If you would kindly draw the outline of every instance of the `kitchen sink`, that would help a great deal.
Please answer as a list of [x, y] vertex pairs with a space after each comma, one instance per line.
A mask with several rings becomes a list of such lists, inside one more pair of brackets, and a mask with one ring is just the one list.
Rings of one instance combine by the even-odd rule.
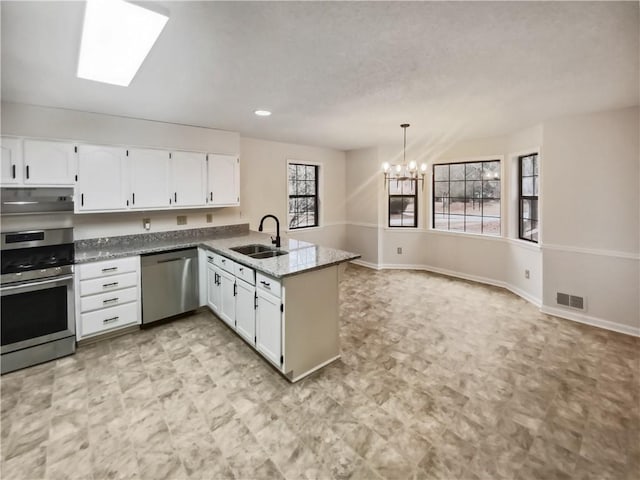
[[287, 254], [288, 252], [264, 245], [260, 244], [250, 244], [231, 248], [229, 249], [233, 251], [241, 254], [246, 255], [252, 258], [261, 259], [274, 257]]
[[274, 250], [270, 251], [264, 251], [249, 255], [251, 258], [260, 259], [269, 258], [287, 254], [288, 252], [283, 251], [279, 250]]

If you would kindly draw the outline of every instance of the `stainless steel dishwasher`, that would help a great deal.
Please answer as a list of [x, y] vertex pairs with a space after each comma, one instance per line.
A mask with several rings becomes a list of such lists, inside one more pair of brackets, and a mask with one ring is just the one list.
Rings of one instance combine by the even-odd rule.
[[198, 289], [198, 257], [196, 248], [189, 248], [154, 254], [141, 255], [142, 285], [142, 323], [145, 324], [193, 310], [199, 308]]

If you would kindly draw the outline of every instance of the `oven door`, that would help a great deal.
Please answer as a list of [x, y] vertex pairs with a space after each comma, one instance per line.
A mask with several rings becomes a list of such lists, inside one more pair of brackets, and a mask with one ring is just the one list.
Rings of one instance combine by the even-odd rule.
[[67, 337], [75, 335], [75, 323], [73, 281], [73, 275], [8, 285], [0, 287], [1, 301], [0, 333], [1, 339], [0, 353], [3, 354]]

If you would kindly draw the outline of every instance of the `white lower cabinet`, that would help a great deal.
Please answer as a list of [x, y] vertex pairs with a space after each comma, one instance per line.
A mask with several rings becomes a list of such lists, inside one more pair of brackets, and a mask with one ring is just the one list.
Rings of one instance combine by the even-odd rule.
[[235, 329], [236, 306], [235, 302], [236, 286], [234, 275], [224, 270], [219, 270], [218, 275], [220, 286], [220, 306], [218, 314], [227, 324]]
[[281, 367], [283, 366], [282, 347], [282, 325], [283, 303], [279, 297], [262, 288], [258, 287], [256, 290], [257, 301], [256, 316], [256, 349], [273, 363]]
[[76, 317], [77, 321], [76, 330], [78, 340], [113, 331], [125, 327], [141, 323], [140, 282], [140, 263], [139, 256], [83, 264], [79, 265], [76, 277]]
[[256, 303], [256, 287], [237, 277], [236, 282], [236, 324], [237, 332], [248, 342], [252, 345], [255, 345], [256, 339], [255, 319]]
[[209, 260], [207, 263], [207, 304], [210, 309], [214, 311], [214, 313], [219, 314], [221, 305], [221, 293], [218, 269], [217, 267], [213, 265], [213, 261]]

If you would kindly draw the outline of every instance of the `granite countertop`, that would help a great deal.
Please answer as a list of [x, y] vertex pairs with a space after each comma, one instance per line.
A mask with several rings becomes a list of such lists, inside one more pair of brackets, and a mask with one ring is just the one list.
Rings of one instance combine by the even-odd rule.
[[226, 238], [221, 238], [203, 242], [200, 246], [225, 256], [237, 262], [277, 278], [281, 278], [309, 271], [323, 268], [344, 262], [360, 258], [360, 255], [345, 251], [321, 246], [309, 242], [283, 237], [281, 239], [281, 250], [287, 251], [289, 254], [263, 259], [256, 259], [230, 250], [230, 248], [250, 244], [261, 244], [273, 247], [271, 240], [272, 235], [251, 231], [244, 235]]
[[272, 247], [271, 235], [248, 230], [248, 224], [232, 226], [148, 234], [131, 235], [118, 237], [108, 237], [77, 241], [75, 248], [75, 263], [78, 264], [167, 251], [181, 248], [202, 247], [225, 256], [237, 262], [274, 277], [280, 278], [341, 263], [359, 258], [360, 255], [336, 249], [319, 246], [309, 242], [282, 237], [281, 248], [288, 254], [264, 259], [254, 259], [248, 256], [234, 252], [229, 248], [251, 244], [262, 244]]

